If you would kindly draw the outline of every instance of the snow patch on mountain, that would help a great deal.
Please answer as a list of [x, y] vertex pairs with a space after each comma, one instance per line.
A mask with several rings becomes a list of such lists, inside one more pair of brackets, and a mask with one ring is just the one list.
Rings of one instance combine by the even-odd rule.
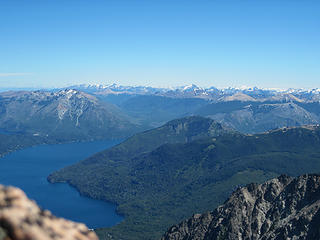
[[269, 88], [263, 88], [243, 86], [238, 88], [231, 87], [220, 89], [212, 86], [207, 88], [200, 87], [194, 84], [187, 85], [176, 87], [158, 88], [147, 86], [123, 86], [115, 83], [103, 85], [99, 84], [86, 84], [71, 86], [70, 88], [79, 90], [97, 95], [117, 95], [121, 94], [138, 95], [152, 95], [176, 98], [202, 98], [214, 101], [268, 101], [279, 101], [288, 102], [292, 101], [299, 102], [320, 102], [320, 88], [310, 89], [297, 89], [291, 88], [287, 89]]

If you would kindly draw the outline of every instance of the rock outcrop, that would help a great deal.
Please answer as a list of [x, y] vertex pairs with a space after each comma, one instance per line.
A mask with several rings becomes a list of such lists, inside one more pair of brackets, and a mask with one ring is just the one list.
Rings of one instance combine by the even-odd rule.
[[0, 240], [98, 240], [98, 239], [94, 232], [89, 230], [84, 224], [76, 223], [60, 218], [55, 217], [47, 210], [42, 210], [32, 201], [27, 198], [23, 191], [17, 188], [11, 187], [5, 187], [0, 184]]
[[292, 178], [284, 175], [263, 184], [251, 184], [236, 190], [226, 202], [215, 210], [204, 214], [196, 214], [191, 218], [180, 223], [170, 228], [161, 239], [164, 240], [187, 240], [208, 239], [212, 240], [225, 239], [259, 239], [263, 240], [298, 239], [320, 239], [320, 175], [304, 175], [296, 178]]

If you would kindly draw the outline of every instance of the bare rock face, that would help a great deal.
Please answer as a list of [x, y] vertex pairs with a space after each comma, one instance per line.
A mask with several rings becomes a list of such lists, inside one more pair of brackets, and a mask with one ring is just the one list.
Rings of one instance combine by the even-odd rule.
[[164, 240], [192, 240], [208, 239], [212, 240], [229, 239], [227, 240], [246, 239], [277, 240], [287, 239], [292, 240], [300, 239], [302, 240], [320, 239], [320, 175], [304, 175], [297, 178], [293, 178], [282, 175], [263, 184], [251, 184], [236, 190], [226, 202], [215, 210], [204, 214], [197, 214], [177, 225], [170, 228], [161, 239]]
[[23, 191], [17, 188], [11, 187], [5, 187], [0, 184], [0, 240], [76, 240], [98, 240], [98, 239], [94, 232], [88, 230], [88, 228], [83, 224], [76, 223], [60, 218], [55, 217], [47, 210], [42, 210], [32, 201], [27, 198]]

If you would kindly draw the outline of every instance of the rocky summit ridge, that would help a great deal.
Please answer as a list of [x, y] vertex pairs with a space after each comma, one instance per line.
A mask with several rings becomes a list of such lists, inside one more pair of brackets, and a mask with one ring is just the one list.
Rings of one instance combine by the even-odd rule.
[[213, 211], [202, 214], [195, 214], [191, 218], [171, 227], [163, 236], [160, 240], [196, 240], [243, 239], [280, 240], [281, 239], [320, 239], [320, 175], [310, 174], [294, 178], [283, 175], [279, 177], [262, 184], [250, 184], [245, 187], [238, 188], [225, 203]]

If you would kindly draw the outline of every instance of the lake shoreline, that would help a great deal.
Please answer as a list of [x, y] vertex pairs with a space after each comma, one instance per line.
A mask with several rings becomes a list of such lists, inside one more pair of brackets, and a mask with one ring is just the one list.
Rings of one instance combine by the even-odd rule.
[[17, 186], [26, 192], [29, 197], [37, 202], [41, 207], [49, 210], [59, 217], [63, 217], [75, 221], [85, 223], [89, 228], [96, 229], [114, 226], [122, 222], [125, 216], [118, 213], [118, 204], [102, 199], [94, 199], [82, 193], [69, 183], [63, 182], [60, 184], [51, 183], [47, 178], [52, 172], [85, 159], [91, 155], [118, 144], [124, 139], [118, 139], [113, 141], [106, 140], [104, 141], [75, 141], [67, 143], [43, 144], [34, 145], [29, 147], [12, 152], [1, 157], [0, 166], [4, 173], [0, 177], [0, 184]]
[[[116, 214], [123, 218], [122, 221], [119, 222], [113, 226], [111, 227], [113, 227], [119, 224], [124, 221], [126, 217], [127, 217], [125, 213], [119, 212], [118, 209], [119, 203], [115, 202], [116, 201], [111, 201], [106, 199], [94, 198], [87, 194], [81, 192], [76, 186], [72, 184], [67, 181], [61, 181], [51, 182], [51, 181], [47, 179], [47, 181], [51, 184], [66, 184], [76, 190], [80, 195], [80, 196], [88, 198], [99, 201], [102, 201], [107, 203], [112, 204], [116, 206], [115, 210]], [[105, 227], [93, 228], [94, 230], [102, 228], [107, 228], [111, 226], [103, 226]]]
[[[31, 145], [25, 146], [20, 147], [22, 148], [11, 149], [13, 150], [8, 150], [2, 153], [0, 153], [0, 159], [5, 156], [14, 152], [22, 150], [29, 148], [35, 147], [43, 145], [57, 145], [61, 144], [80, 143], [88, 143], [98, 141], [119, 141], [119, 143], [128, 138], [105, 138], [101, 139], [97, 138], [99, 139], [92, 139], [86, 140], [86, 139], [62, 141], [58, 141], [53, 139], [49, 139], [48, 138], [49, 142], [36, 143]], [[1, 135], [5, 135], [7, 134], [3, 134]], [[16, 135], [14, 136], [18, 136], [20, 135]], [[34, 137], [33, 135], [32, 137]], [[50, 142], [51, 141], [53, 142]]]

